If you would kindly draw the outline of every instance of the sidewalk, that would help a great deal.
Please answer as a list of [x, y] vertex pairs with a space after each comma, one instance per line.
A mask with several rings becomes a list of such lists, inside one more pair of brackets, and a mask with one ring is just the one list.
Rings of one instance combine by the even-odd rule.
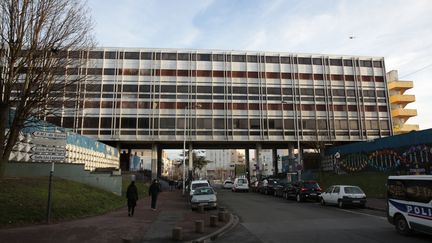
[[[150, 198], [148, 197], [138, 201], [134, 217], [127, 217], [127, 208], [123, 208], [113, 212], [104, 215], [48, 225], [40, 225], [0, 230], [0, 242], [60, 242], [64, 243], [69, 242], [117, 242], [173, 242], [171, 239], [172, 229], [176, 226], [183, 227], [183, 241], [189, 241], [203, 236], [213, 232], [222, 227], [225, 223], [218, 222], [218, 227], [210, 228], [209, 223], [210, 215], [218, 215], [216, 210], [207, 210], [202, 214], [191, 210], [188, 203], [181, 193], [181, 191], [164, 191], [159, 195], [158, 202], [158, 210], [154, 211], [150, 210]], [[199, 219], [205, 220], [205, 228], [203, 234], [194, 233], [194, 221]]]

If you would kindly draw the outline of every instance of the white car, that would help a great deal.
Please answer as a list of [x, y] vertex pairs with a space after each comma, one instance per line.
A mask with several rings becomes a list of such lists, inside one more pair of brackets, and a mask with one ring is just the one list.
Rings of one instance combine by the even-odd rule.
[[365, 193], [361, 189], [361, 188], [357, 186], [347, 185], [333, 185], [320, 195], [320, 201], [321, 205], [331, 204], [338, 205], [338, 207], [342, 208], [349, 205], [358, 206], [364, 208], [366, 204], [366, 197]]
[[190, 197], [192, 197], [194, 193], [194, 192], [197, 188], [204, 187], [211, 187], [208, 181], [206, 180], [194, 180], [196, 181], [192, 181], [190, 185]]
[[240, 191], [244, 191], [248, 192], [249, 190], [248, 180], [245, 178], [236, 178], [232, 187], [232, 191], [235, 192]]
[[216, 192], [210, 187], [198, 187], [200, 188], [196, 188], [191, 198], [191, 209], [193, 210], [197, 208], [199, 207], [197, 206], [204, 206], [204, 208], [211, 208], [216, 209], [217, 207], [217, 201]]
[[225, 180], [222, 186], [223, 189], [232, 189], [233, 185], [233, 182], [230, 180]]

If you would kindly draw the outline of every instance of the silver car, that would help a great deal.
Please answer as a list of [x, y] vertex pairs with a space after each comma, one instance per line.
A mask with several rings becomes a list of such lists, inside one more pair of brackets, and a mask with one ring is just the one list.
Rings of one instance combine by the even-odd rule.
[[213, 209], [217, 208], [217, 200], [216, 193], [213, 189], [212, 187], [198, 187], [200, 188], [196, 188], [192, 196], [191, 201], [191, 209], [193, 210], [197, 208], [202, 205], [205, 208], [213, 208]]

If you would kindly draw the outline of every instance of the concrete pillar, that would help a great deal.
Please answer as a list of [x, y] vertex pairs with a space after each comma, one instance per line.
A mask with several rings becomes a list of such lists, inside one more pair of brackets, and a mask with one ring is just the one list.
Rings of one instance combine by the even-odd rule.
[[157, 151], [157, 176], [158, 178], [161, 177], [162, 169], [162, 151], [163, 151], [161, 146], [158, 146]]
[[249, 149], [245, 149], [245, 160], [247, 176], [248, 181], [250, 184], [250, 175], [251, 173], [249, 155]]
[[273, 169], [273, 175], [275, 175], [275, 177], [278, 173], [278, 162], [277, 153], [277, 149], [272, 149], [272, 153]]
[[262, 175], [263, 165], [262, 167], [261, 160], [261, 155], [262, 145], [259, 143], [257, 143], [256, 146], [255, 154], [257, 169], [257, 178], [260, 179], [261, 179]]
[[158, 171], [157, 172], [158, 166], [157, 167], [158, 159], [158, 148], [157, 144], [153, 144], [152, 146], [151, 161], [151, 171], [152, 171], [151, 175], [151, 179], [157, 179]]
[[294, 151], [294, 146], [291, 142], [288, 146], [288, 155], [289, 159], [291, 159], [295, 158]]
[[189, 152], [188, 157], [188, 178], [192, 179], [193, 165], [193, 147], [191, 143], [188, 146], [188, 154]]

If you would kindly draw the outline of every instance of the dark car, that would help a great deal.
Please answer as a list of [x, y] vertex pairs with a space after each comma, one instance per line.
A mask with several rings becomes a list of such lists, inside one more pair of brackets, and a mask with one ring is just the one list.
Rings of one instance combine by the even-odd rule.
[[267, 178], [269, 179], [264, 179], [261, 187], [259, 188], [260, 192], [266, 195], [274, 195], [274, 190], [278, 183], [278, 179]]
[[280, 197], [284, 197], [285, 192], [287, 187], [291, 186], [291, 183], [290, 183], [286, 181], [279, 181], [279, 182], [274, 188], [274, 196]]
[[321, 189], [317, 182], [315, 181], [302, 181], [300, 182], [296, 182], [291, 185], [291, 186], [286, 188], [286, 197], [289, 198], [295, 198], [297, 202], [301, 202], [307, 200], [313, 200], [318, 202], [320, 199]]

